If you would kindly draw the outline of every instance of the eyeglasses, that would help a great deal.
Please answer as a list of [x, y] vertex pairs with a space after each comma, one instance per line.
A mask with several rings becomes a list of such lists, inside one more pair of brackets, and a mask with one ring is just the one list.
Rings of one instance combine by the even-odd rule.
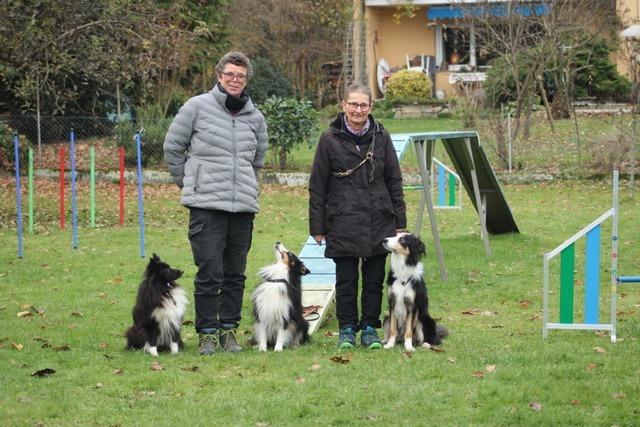
[[248, 78], [246, 74], [230, 72], [221, 72], [221, 76], [222, 74], [227, 80], [231, 80], [235, 79], [239, 81], [244, 81]]
[[367, 111], [370, 109], [371, 105], [366, 103], [348, 102], [346, 104], [349, 110], [354, 111], [356, 111], [359, 107], [362, 112]]

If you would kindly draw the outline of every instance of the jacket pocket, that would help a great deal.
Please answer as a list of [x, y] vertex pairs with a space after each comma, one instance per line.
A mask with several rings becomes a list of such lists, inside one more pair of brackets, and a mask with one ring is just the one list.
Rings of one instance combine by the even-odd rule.
[[200, 173], [202, 166], [202, 164], [199, 164], [197, 167], [194, 179], [194, 192], [197, 192], [199, 185], [199, 181]]

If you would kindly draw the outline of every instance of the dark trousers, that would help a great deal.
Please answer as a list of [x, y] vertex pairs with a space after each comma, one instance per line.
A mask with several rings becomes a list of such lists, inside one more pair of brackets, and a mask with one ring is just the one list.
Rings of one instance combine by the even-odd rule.
[[231, 213], [223, 211], [190, 208], [189, 236], [195, 265], [199, 268], [194, 281], [195, 319], [195, 327], [198, 332], [207, 329], [223, 327], [228, 328], [236, 327], [240, 321], [243, 296], [246, 278], [245, 273], [248, 253], [251, 246], [254, 217], [254, 213]]
[[[386, 254], [366, 258], [350, 257], [341, 257], [332, 259], [336, 265], [336, 313], [340, 329], [351, 326], [356, 331], [367, 326], [378, 328], [382, 325], [380, 320], [383, 291], [383, 284], [385, 276], [385, 266]], [[360, 301], [362, 315], [359, 319], [357, 301], [359, 278], [358, 268], [360, 260], [363, 286]]]

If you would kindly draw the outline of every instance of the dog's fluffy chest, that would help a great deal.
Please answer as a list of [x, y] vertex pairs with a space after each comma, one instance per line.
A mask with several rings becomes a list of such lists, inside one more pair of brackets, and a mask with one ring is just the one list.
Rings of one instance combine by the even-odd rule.
[[170, 291], [164, 299], [162, 306], [158, 307], [154, 309], [151, 316], [160, 324], [165, 323], [170, 323], [179, 330], [180, 325], [185, 312], [188, 301], [184, 290], [182, 287], [176, 286]]
[[289, 318], [289, 314], [291, 307], [291, 302], [288, 296], [287, 288], [287, 284], [283, 282], [267, 281], [258, 286], [253, 295], [253, 300], [257, 316], [259, 321], [274, 324], [281, 324]]

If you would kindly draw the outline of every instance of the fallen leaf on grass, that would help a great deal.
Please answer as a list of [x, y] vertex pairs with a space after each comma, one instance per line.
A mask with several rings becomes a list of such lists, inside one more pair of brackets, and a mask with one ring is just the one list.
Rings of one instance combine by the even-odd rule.
[[21, 351], [23, 348], [24, 347], [23, 344], [18, 343], [14, 342], [11, 343], [11, 344], [13, 348], [19, 351]]
[[531, 402], [529, 405], [530, 408], [535, 411], [540, 411], [542, 408], [542, 404], [539, 402]]
[[455, 358], [449, 357], [448, 356], [447, 361], [451, 363], [455, 363], [456, 362]]
[[183, 371], [192, 372], [197, 372], [199, 370], [198, 366], [194, 366], [196, 365], [193, 366], [182, 368]]
[[530, 304], [530, 301], [526, 300], [521, 300], [519, 303], [520, 306], [524, 308], [528, 308]]
[[45, 368], [40, 370], [39, 370], [32, 373], [31, 376], [42, 377], [47, 377], [55, 373], [56, 371], [50, 368]]
[[71, 348], [67, 345], [63, 345], [59, 346], [56, 346], [52, 347], [53, 350], [57, 352], [65, 351], [69, 351], [70, 349]]
[[306, 381], [304, 377], [301, 376], [297, 376], [295, 382], [298, 384], [304, 384]]
[[106, 354], [103, 354], [104, 357], [108, 359], [112, 359], [113, 357], [111, 355], [104, 353]]
[[413, 352], [409, 351], [405, 351], [401, 354], [404, 356], [408, 358], [411, 358], [413, 354]]
[[430, 346], [429, 349], [430, 350], [437, 353], [442, 353], [446, 351], [440, 347], [434, 346]]
[[329, 359], [332, 361], [339, 364], [346, 364], [350, 362], [350, 358], [348, 357], [344, 357], [337, 355], [339, 356], [333, 356]]
[[191, 320], [186, 320], [184, 321], [183, 321], [182, 325], [185, 326], [193, 325], [193, 321]]
[[496, 369], [496, 365], [487, 365], [485, 368], [486, 372], [490, 373], [494, 373]]
[[586, 368], [588, 372], [589, 371], [590, 371], [594, 369], [598, 366], [596, 363], [589, 363]]
[[481, 313], [481, 310], [479, 309], [468, 309], [466, 310], [461, 312], [461, 314], [470, 315], [477, 315]]
[[311, 365], [310, 369], [309, 370], [311, 371], [315, 371], [320, 369], [321, 367], [321, 365], [316, 363], [316, 364]]
[[115, 369], [112, 372], [113, 375], [122, 375], [123, 373], [123, 369], [119, 368]]
[[484, 376], [484, 372], [480, 371], [475, 371], [472, 375], [477, 378], [483, 378]]
[[570, 402], [571, 405], [576, 406], [580, 405], [581, 402], [579, 400], [575, 399]]
[[162, 365], [155, 361], [151, 363], [151, 369], [155, 371], [161, 371], [165, 368]]
[[95, 386], [96, 389], [101, 389], [103, 386], [103, 384], [99, 382], [99, 384], [98, 382]]
[[596, 352], [597, 353], [602, 354], [606, 352], [606, 350], [598, 346], [597, 346], [593, 348]]
[[337, 332], [332, 331], [328, 331], [323, 334], [327, 337], [333, 337], [339, 335], [339, 333]]
[[30, 311], [22, 311], [17, 313], [17, 317], [22, 318], [28, 317], [32, 316], [32, 312]]
[[540, 315], [538, 314], [536, 314], [529, 318], [530, 321], [534, 321], [539, 319], [540, 317]]
[[74, 317], [84, 317], [84, 315], [80, 312], [75, 311], [71, 313], [71, 316]]
[[120, 277], [116, 277], [107, 281], [109, 282], [107, 283], [112, 284], [121, 284], [123, 283], [123, 279]]
[[612, 393], [612, 397], [619, 399], [626, 399], [626, 396], [624, 392], [618, 392], [613, 394]]
[[102, 349], [106, 349], [108, 346], [109, 345], [105, 342], [101, 342], [99, 346]]

